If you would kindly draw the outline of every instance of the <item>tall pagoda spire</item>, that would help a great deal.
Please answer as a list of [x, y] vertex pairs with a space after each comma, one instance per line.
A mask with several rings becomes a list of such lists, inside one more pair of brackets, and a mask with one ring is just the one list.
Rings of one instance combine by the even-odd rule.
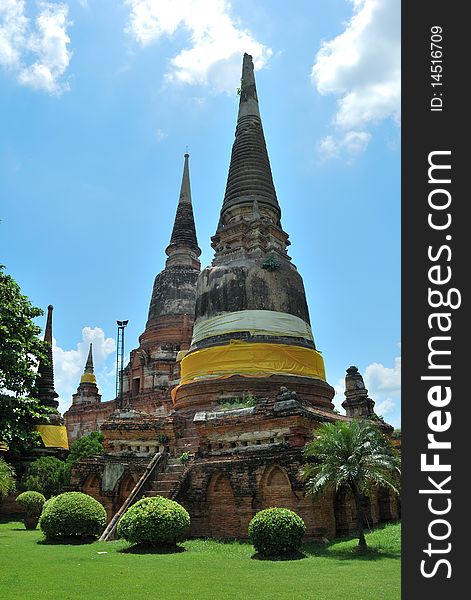
[[[192, 204], [189, 171], [189, 154], [185, 152], [184, 159], [184, 165], [180, 193], [174, 224], [169, 245], [166, 249], [166, 254], [168, 255], [167, 266], [177, 265], [183, 259], [183, 264], [188, 264], [188, 257], [195, 261], [202, 252], [198, 246]], [[183, 255], [186, 254], [185, 261]]]
[[243, 204], [251, 208], [255, 213], [259, 210], [278, 225], [281, 213], [277, 198], [272, 176], [260, 115], [254, 73], [254, 67], [251, 55], [244, 54], [243, 61], [239, 109], [236, 130], [224, 199], [221, 214], [221, 225], [225, 225], [233, 220]]
[[59, 404], [57, 400], [55, 400], [58, 396], [54, 388], [53, 352], [52, 349], [52, 320], [53, 306], [49, 304], [48, 309], [44, 340], [47, 344], [46, 355], [48, 360], [40, 362], [38, 369], [38, 379], [37, 383], [38, 397], [44, 406], [50, 407], [56, 409]]
[[180, 384], [171, 392], [176, 408], [186, 410], [191, 406], [210, 406], [216, 396], [243, 394], [255, 390], [275, 399], [281, 385], [288, 387], [318, 406], [331, 410], [334, 390], [326, 381], [323, 358], [316, 348], [311, 328], [303, 280], [287, 253], [288, 235], [281, 227], [280, 218], [281, 213], [274, 185], [260, 116], [252, 57], [244, 53], [238, 116], [226, 188], [218, 226], [211, 243], [215, 253], [212, 263], [200, 273], [197, 284], [194, 328], [189, 352], [182, 358]]

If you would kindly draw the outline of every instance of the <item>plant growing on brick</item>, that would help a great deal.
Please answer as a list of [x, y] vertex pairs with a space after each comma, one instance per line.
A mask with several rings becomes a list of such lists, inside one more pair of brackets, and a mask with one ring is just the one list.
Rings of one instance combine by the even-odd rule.
[[159, 496], [148, 498], [143, 498], [128, 509], [118, 523], [117, 531], [119, 536], [131, 543], [153, 545], [169, 544], [174, 545], [183, 532], [190, 524], [190, 517], [185, 508], [175, 501]]
[[90, 496], [80, 492], [66, 492], [49, 500], [45, 503], [39, 523], [41, 528], [47, 539], [54, 540], [73, 538], [84, 539], [100, 535], [106, 523], [106, 512], [102, 504]]
[[293, 511], [285, 508], [268, 508], [258, 512], [250, 522], [248, 530], [249, 536], [257, 552], [266, 556], [279, 556], [296, 552], [300, 549], [305, 531], [305, 525], [303, 519]]
[[184, 465], [189, 461], [190, 457], [190, 456], [189, 452], [182, 452], [182, 453], [179, 457], [179, 461]]
[[26, 529], [36, 529], [44, 505], [46, 501], [46, 499], [43, 494], [35, 491], [27, 491], [20, 494], [16, 499], [17, 504], [25, 511], [24, 523]]

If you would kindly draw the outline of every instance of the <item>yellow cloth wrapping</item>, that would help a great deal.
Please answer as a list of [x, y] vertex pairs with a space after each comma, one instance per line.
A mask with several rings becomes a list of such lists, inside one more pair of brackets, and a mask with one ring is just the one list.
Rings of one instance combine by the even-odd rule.
[[222, 346], [211, 347], [193, 352], [184, 357], [181, 363], [181, 384], [172, 390], [172, 399], [175, 400], [176, 390], [181, 386], [196, 380], [207, 378], [225, 378], [235, 374], [245, 376], [263, 376], [276, 374], [308, 377], [325, 380], [325, 373], [323, 357], [316, 350], [295, 346], [281, 344], [253, 343], [232, 340], [230, 344]]
[[245, 310], [223, 314], [197, 322], [194, 324], [192, 343], [193, 344], [209, 337], [241, 331], [248, 331], [255, 335], [299, 337], [312, 341], [313, 339], [312, 332], [310, 326], [300, 318], [290, 314], [275, 311], [263, 310]]
[[84, 373], [81, 377], [80, 383], [92, 383], [96, 384], [96, 378], [94, 374], [92, 373]]
[[45, 447], [60, 448], [69, 449], [67, 430], [65, 426], [47, 425], [37, 425], [35, 429], [39, 432]]

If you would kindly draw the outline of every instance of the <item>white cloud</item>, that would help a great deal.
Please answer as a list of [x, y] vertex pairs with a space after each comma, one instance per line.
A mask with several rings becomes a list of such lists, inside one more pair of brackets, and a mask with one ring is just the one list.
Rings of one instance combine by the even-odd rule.
[[363, 131], [346, 131], [341, 137], [327, 136], [320, 142], [319, 149], [321, 154], [324, 159], [339, 158], [345, 158], [348, 162], [355, 156], [363, 152], [366, 148], [371, 138], [371, 134]]
[[124, 0], [131, 10], [127, 30], [142, 46], [146, 46], [165, 36], [171, 37], [181, 28], [186, 30], [189, 38], [190, 46], [171, 59], [171, 70], [165, 75], [168, 81], [190, 84], [210, 85], [217, 92], [233, 92], [239, 83], [241, 56], [245, 51], [253, 56], [255, 68], [263, 68], [273, 51], [259, 42], [230, 15], [231, 7], [227, 0]]
[[70, 41], [67, 30], [71, 23], [68, 19], [68, 5], [61, 3], [38, 2], [38, 13], [33, 22], [25, 13], [25, 0], [0, 0], [0, 65], [9, 70], [21, 84], [38, 90], [57, 95], [69, 89], [68, 83], [62, 79], [68, 67], [72, 52], [67, 48]]
[[370, 390], [370, 394], [374, 393], [383, 395], [386, 394], [396, 394], [400, 392], [401, 382], [401, 357], [396, 357], [394, 365], [392, 368], [386, 367], [380, 363], [372, 363], [365, 369], [364, 378], [366, 387]]
[[[335, 94], [338, 98], [338, 108], [333, 120], [338, 132], [338, 140], [326, 138], [320, 145], [321, 151], [333, 145], [342, 145], [342, 141], [348, 133], [358, 133], [368, 127], [385, 119], [392, 119], [399, 124], [400, 113], [400, 3], [395, 0], [349, 0], [353, 5], [353, 14], [342, 33], [331, 40], [324, 42], [317, 54], [315, 63], [312, 70], [312, 80], [320, 94]], [[341, 157], [341, 153], [331, 153], [331, 157]], [[357, 151], [357, 147], [353, 146], [353, 151]]]
[[98, 327], [83, 327], [82, 332], [82, 340], [78, 342], [75, 349], [66, 350], [57, 345], [57, 341], [53, 338], [53, 356], [55, 388], [59, 396], [59, 409], [62, 413], [70, 406], [73, 394], [78, 386], [82, 375], [89, 350], [89, 344], [93, 343], [93, 358], [98, 387], [100, 388], [100, 378], [109, 378], [110, 370], [107, 366], [107, 358], [114, 353], [116, 348], [114, 338], [106, 338], [103, 330]]
[[376, 404], [375, 409], [376, 414], [381, 415], [386, 415], [392, 412], [395, 408], [395, 401], [390, 398], [387, 398], [387, 399], [381, 402]]
[[158, 127], [155, 131], [155, 134], [156, 138], [159, 142], [162, 141], [168, 137], [168, 133], [159, 128]]

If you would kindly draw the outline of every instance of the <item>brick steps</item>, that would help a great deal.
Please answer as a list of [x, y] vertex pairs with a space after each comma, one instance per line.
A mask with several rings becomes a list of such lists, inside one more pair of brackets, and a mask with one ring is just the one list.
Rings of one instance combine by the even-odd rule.
[[151, 487], [145, 495], [149, 497], [162, 496], [170, 498], [177, 489], [184, 471], [184, 467], [180, 461], [175, 458], [168, 459], [168, 462], [165, 471], [161, 472], [153, 483]]

